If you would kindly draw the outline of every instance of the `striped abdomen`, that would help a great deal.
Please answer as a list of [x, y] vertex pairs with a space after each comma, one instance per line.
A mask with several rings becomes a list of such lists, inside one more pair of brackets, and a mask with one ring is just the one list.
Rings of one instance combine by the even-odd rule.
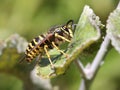
[[44, 53], [44, 45], [47, 45], [48, 47], [48, 49], [52, 49], [53, 47], [51, 43], [52, 41], [56, 41], [55, 40], [54, 34], [44, 34], [46, 35], [41, 35], [35, 38], [29, 43], [25, 53], [26, 57], [26, 60], [29, 62], [31, 62], [36, 56], [41, 55]]
[[42, 52], [44, 50], [38, 45], [39, 43], [40, 45], [41, 41], [39, 37], [37, 37], [33, 39], [28, 45], [26, 49], [25, 55], [27, 56], [25, 57], [28, 62], [31, 62], [33, 58], [35, 58], [38, 54]]

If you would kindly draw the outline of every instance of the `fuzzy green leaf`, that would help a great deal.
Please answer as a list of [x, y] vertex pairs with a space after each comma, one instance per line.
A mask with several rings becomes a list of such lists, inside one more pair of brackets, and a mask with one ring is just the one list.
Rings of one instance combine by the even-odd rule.
[[[68, 55], [67, 59], [64, 55], [59, 55], [55, 53], [52, 53], [53, 52], [58, 52], [55, 50], [51, 51], [51, 52], [52, 56], [56, 56], [56, 58], [52, 58], [52, 59], [54, 63], [55, 69], [51, 69], [50, 65], [47, 58], [46, 59], [42, 59], [40, 64], [38, 66], [37, 64], [35, 68], [36, 70], [36, 74], [44, 78], [51, 78], [61, 74], [65, 73], [65, 72], [69, 66], [71, 62], [77, 58], [78, 58], [79, 54], [82, 53], [83, 50], [99, 39], [101, 35], [100, 34], [100, 30], [101, 22], [99, 21], [99, 17], [96, 16], [93, 12], [93, 10], [88, 7], [90, 6], [85, 6], [85, 7], [81, 16], [79, 20], [75, 31], [74, 36], [71, 42], [67, 48], [66, 52]], [[46, 63], [47, 61], [48, 63]]]
[[19, 54], [17, 53], [21, 53], [25, 51], [27, 45], [27, 41], [23, 38], [17, 34], [14, 34], [12, 35], [5, 40], [4, 41], [0, 41], [0, 69], [5, 69], [9, 68], [9, 69], [14, 67], [16, 64], [17, 63], [19, 62], [19, 58], [18, 60]]
[[112, 42], [112, 44], [116, 50], [120, 53], [120, 3], [117, 8], [116, 7], [116, 11], [115, 9], [114, 12], [110, 14], [109, 18], [107, 22], [107, 33]]

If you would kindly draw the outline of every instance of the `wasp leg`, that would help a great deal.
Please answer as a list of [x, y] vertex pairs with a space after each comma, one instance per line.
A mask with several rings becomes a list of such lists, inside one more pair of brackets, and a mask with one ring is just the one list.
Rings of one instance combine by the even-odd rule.
[[61, 50], [54, 44], [56, 43], [52, 42], [52, 45], [61, 53], [65, 56], [67, 57], [69, 56], [65, 53], [63, 53], [65, 52]]
[[50, 57], [50, 53], [49, 55], [47, 48], [49, 47], [46, 45], [45, 44], [44, 49], [48, 58], [51, 65], [52, 69], [54, 69], [54, 66]]
[[55, 37], [61, 38], [62, 39], [68, 42], [72, 42], [70, 40], [65, 38], [65, 37], [62, 36], [57, 34], [58, 33], [55, 33]]

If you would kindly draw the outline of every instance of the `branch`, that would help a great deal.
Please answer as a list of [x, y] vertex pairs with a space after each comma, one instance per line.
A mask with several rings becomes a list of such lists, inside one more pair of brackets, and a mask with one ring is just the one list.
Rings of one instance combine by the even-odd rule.
[[82, 78], [81, 83], [79, 90], [86, 90], [85, 80], [83, 79]]
[[74, 61], [78, 68], [81, 74], [82, 78], [86, 79], [86, 76], [83, 64], [82, 63], [79, 59], [78, 59]]
[[110, 42], [110, 38], [109, 40], [108, 35], [106, 35], [102, 44], [101, 45], [101, 46], [98, 52], [91, 65], [91, 67], [87, 68], [89, 67], [83, 68], [82, 63], [78, 60], [75, 61], [76, 64], [78, 68], [82, 75], [83, 76], [85, 77], [83, 79], [82, 77], [81, 86], [80, 84], [80, 89], [78, 90], [88, 90], [90, 86], [90, 85], [92, 82], [99, 68], [100, 64], [104, 58], [107, 53], [107, 49], [108, 49]]
[[102, 61], [107, 53], [107, 49], [108, 49], [110, 43], [110, 39], [108, 38], [108, 34], [107, 34], [104, 39], [103, 43], [102, 43], [99, 51], [98, 52], [91, 65], [90, 71], [92, 75], [89, 76], [91, 76], [90, 79], [92, 79], [95, 75], [97, 72]]

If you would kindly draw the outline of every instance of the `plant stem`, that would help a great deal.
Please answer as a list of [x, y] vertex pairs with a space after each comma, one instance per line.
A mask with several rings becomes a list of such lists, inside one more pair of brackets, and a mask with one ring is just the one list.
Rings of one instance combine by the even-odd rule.
[[84, 67], [82, 63], [79, 59], [77, 59], [74, 61], [80, 72], [82, 76], [82, 78], [86, 78], [86, 73], [85, 75]]
[[107, 50], [110, 43], [110, 39], [109, 39], [108, 35], [106, 35], [102, 44], [101, 45], [101, 46], [98, 52], [91, 65], [90, 71], [92, 72], [91, 79], [93, 78], [98, 70], [101, 63], [107, 53]]
[[81, 83], [79, 90], [86, 90], [85, 80], [83, 79], [82, 78]]
[[[75, 60], [75, 62], [77, 66], [83, 77], [82, 78], [81, 84], [79, 90], [89, 90], [94, 78], [95, 78], [95, 76], [97, 72], [102, 61], [107, 53], [107, 49], [108, 49], [110, 42], [110, 38], [109, 40], [108, 35], [106, 35], [103, 42], [102, 43], [100, 48], [92, 63], [90, 68], [84, 68], [81, 62], [79, 61], [81, 60]], [[88, 70], [85, 70], [86, 69]]]

